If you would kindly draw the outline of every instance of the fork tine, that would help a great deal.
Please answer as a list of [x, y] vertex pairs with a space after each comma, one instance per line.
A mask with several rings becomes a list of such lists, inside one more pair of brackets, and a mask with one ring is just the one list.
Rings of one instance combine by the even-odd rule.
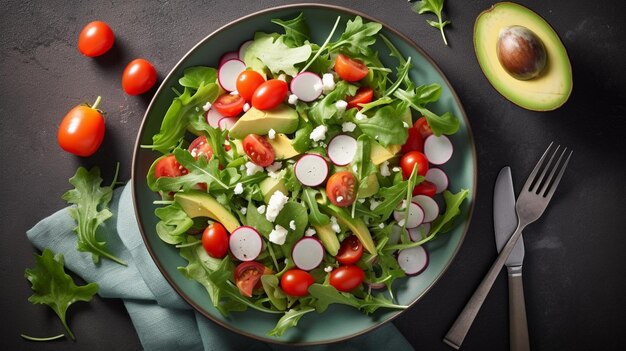
[[523, 190], [528, 191], [530, 191], [531, 186], [541, 166], [553, 144], [553, 142], [551, 142], [547, 149], [545, 151], [528, 177], [526, 182], [524, 185]]
[[548, 202], [551, 198], [555, 192], [556, 189], [564, 173], [573, 152], [571, 150], [563, 165], [556, 177], [551, 187], [548, 192], [544, 195], [544, 196]]
[[[536, 193], [542, 196], [544, 196], [547, 191], [548, 187], [549, 187], [554, 176], [567, 150], [567, 148], [564, 148], [553, 167], [552, 168], [550, 173], [548, 177], [543, 185], [540, 190], [536, 191]], [[558, 148], [557, 148], [550, 161], [552, 161], [558, 150]], [[547, 169], [550, 164], [545, 168], [543, 173], [547, 173], [546, 172]], [[539, 185], [536, 186], [539, 187]]]
[[[544, 178], [553, 161], [555, 156], [558, 152], [560, 148], [560, 145], [557, 145], [556, 149], [555, 149], [547, 163], [543, 169], [540, 175], [536, 181], [534, 183], [532, 187], [529, 191], [534, 191], [532, 192], [538, 193], [537, 191], [541, 186]], [[552, 177], [553, 173], [549, 176]], [[557, 164], [558, 166], [558, 161]], [[547, 181], [546, 184], [548, 183]]]

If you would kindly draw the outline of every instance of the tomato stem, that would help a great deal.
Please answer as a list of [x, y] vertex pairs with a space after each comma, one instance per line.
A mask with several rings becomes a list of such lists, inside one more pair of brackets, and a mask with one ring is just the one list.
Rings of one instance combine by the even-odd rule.
[[98, 96], [96, 100], [91, 107], [93, 109], [98, 109], [98, 107], [101, 101], [101, 96]]

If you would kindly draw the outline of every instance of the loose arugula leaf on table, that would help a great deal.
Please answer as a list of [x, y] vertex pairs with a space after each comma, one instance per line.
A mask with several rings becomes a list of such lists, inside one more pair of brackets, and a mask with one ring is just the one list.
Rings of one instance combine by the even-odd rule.
[[447, 40], [444, 33], [444, 27], [452, 22], [448, 21], [450, 20], [442, 21], [442, 15], [444, 0], [423, 0], [425, 1], [420, 1], [414, 4], [413, 10], [419, 14], [423, 14], [429, 12], [435, 14], [437, 17], [438, 21], [427, 20], [427, 23], [433, 27], [438, 28], [440, 31], [445, 45], [448, 45]]
[[185, 242], [186, 232], [193, 226], [194, 222], [183, 210], [178, 203], [173, 203], [173, 204], [155, 209], [155, 214], [160, 220], [156, 226], [157, 233], [160, 239], [167, 243], [175, 245]]
[[69, 275], [64, 272], [64, 260], [62, 254], [54, 255], [52, 251], [46, 248], [41, 255], [35, 255], [36, 263], [36, 267], [25, 270], [25, 278], [29, 280], [32, 286], [33, 293], [28, 300], [34, 304], [45, 304], [52, 308], [60, 319], [70, 338], [75, 341], [75, 336], [69, 327], [66, 318], [66, 313], [69, 307], [74, 303], [78, 301], [82, 301], [89, 302], [98, 291], [99, 287], [96, 283], [91, 283], [81, 286], [77, 286]]
[[316, 199], [316, 195], [319, 193], [317, 190], [310, 188], [306, 188], [303, 192], [302, 197], [309, 210], [309, 222], [313, 225], [318, 226], [322, 226], [330, 223], [330, 219], [328, 215], [320, 212]]
[[362, 132], [379, 142], [383, 146], [387, 146], [393, 144], [397, 144], [401, 145], [405, 143], [408, 137], [408, 132], [402, 121], [401, 117], [393, 106], [387, 105], [376, 110], [372, 117], [360, 120], [354, 118], [354, 123], [360, 128]]
[[74, 229], [78, 237], [77, 244], [77, 250], [83, 252], [91, 252], [93, 263], [98, 263], [101, 256], [122, 265], [126, 266], [125, 262], [111, 254], [107, 251], [105, 246], [106, 242], [99, 240], [97, 235], [98, 229], [106, 220], [112, 217], [112, 213], [107, 207], [112, 197], [112, 192], [117, 180], [119, 165], [118, 163], [113, 180], [109, 186], [101, 187], [102, 179], [100, 176], [100, 168], [94, 167], [89, 171], [82, 167], [78, 168], [74, 176], [68, 180], [75, 188], [68, 191], [62, 195], [62, 199], [76, 206], [71, 206], [68, 210], [71, 217], [75, 220], [77, 225]]
[[217, 80], [217, 71], [215, 68], [202, 66], [193, 66], [185, 69], [182, 77], [178, 81], [181, 86], [189, 88], [196, 90], [202, 86], [211, 83], [215, 83]]
[[268, 332], [267, 336], [279, 336], [283, 335], [286, 330], [292, 327], [295, 327], [301, 318], [306, 314], [311, 312], [316, 309], [312, 307], [304, 306], [300, 305], [287, 311], [280, 319], [277, 324], [272, 330]]
[[284, 43], [291, 47], [298, 47], [304, 45], [309, 39], [310, 35], [308, 26], [304, 17], [302, 11], [298, 16], [292, 19], [288, 20], [276, 19], [272, 19], [271, 22], [280, 26], [284, 28], [285, 32], [284, 37]]
[[263, 33], [257, 33], [253, 42], [246, 50], [244, 56], [244, 60], [247, 66], [252, 66], [257, 59], [265, 65], [272, 73], [277, 74], [284, 73], [291, 76], [297, 75], [298, 69], [294, 66], [306, 62], [311, 55], [312, 51], [311, 46], [307, 44], [293, 48], [289, 46], [285, 43], [286, 37], [281, 35], [277, 38]]
[[460, 126], [460, 122], [452, 113], [447, 112], [440, 116], [427, 109], [424, 105], [430, 102], [438, 100], [441, 93], [441, 87], [436, 83], [431, 84], [418, 87], [412, 90], [408, 90], [398, 89], [394, 92], [394, 96], [407, 103], [411, 107], [426, 117], [428, 124], [435, 135], [439, 136], [443, 134], [450, 135], [456, 133]]

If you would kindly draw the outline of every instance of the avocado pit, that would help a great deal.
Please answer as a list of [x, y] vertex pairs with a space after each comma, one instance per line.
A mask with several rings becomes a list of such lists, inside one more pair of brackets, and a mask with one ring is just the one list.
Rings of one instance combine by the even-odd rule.
[[502, 66], [510, 75], [519, 80], [530, 80], [540, 75], [545, 67], [547, 59], [546, 50], [540, 38], [533, 32], [527, 28], [519, 25], [515, 25], [504, 28], [500, 30], [496, 47], [497, 55], [499, 61]]

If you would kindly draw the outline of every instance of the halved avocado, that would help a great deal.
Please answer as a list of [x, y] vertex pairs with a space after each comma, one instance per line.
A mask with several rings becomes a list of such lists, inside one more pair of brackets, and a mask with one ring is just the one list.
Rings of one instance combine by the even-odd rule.
[[[556, 109], [565, 103], [571, 94], [573, 84], [571, 64], [566, 49], [554, 29], [540, 16], [526, 7], [510, 2], [502, 2], [494, 5], [489, 9], [482, 12], [477, 18], [474, 28], [474, 46], [478, 62], [484, 74], [495, 89], [507, 99], [523, 108], [538, 111], [547, 111]], [[522, 26], [533, 32], [542, 42], [546, 52], [547, 58], [546, 64], [539, 76], [528, 80], [521, 80], [514, 77], [506, 71], [500, 62], [496, 51], [500, 31], [511, 26]]]
[[196, 191], [189, 191], [191, 192], [178, 193], [174, 196], [175, 200], [190, 218], [203, 217], [208, 217], [221, 223], [225, 227], [228, 232], [232, 233], [237, 228], [241, 226], [237, 218], [229, 211], [220, 204], [217, 200], [207, 193]]

